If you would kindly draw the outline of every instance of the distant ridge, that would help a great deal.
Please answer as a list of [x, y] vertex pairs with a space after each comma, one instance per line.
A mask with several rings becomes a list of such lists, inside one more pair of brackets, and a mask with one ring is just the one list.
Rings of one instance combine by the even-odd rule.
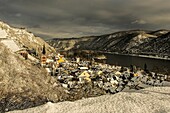
[[[162, 29], [160, 30], [153, 31], [143, 30], [136, 30], [122, 31], [104, 35], [98, 36], [92, 36], [77, 38], [57, 39], [57, 38], [49, 40], [47, 42], [54, 47], [59, 50], [69, 50], [73, 49], [84, 50], [103, 51], [108, 52], [116, 52], [126, 54], [151, 54], [161, 56], [169, 56], [170, 58], [170, 39], [169, 34], [170, 30]], [[153, 51], [149, 51], [153, 48], [154, 48]]]

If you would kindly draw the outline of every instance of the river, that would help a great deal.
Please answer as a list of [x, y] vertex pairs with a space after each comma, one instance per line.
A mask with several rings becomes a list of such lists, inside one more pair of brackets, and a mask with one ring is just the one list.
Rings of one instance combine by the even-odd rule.
[[161, 73], [166, 73], [170, 74], [170, 60], [168, 59], [160, 59], [156, 58], [144, 57], [140, 56], [126, 55], [121, 54], [109, 53], [104, 53], [104, 54], [106, 57], [106, 62], [107, 64], [111, 64], [123, 66], [127, 66], [134, 65], [139, 67], [143, 69], [145, 64], [146, 64], [148, 69], [155, 72], [155, 71]]

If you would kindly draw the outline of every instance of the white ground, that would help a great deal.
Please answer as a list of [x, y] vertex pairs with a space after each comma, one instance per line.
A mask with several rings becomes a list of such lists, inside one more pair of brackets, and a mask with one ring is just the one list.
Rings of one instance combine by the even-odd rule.
[[16, 111], [12, 111], [8, 113], [170, 113], [170, 87], [149, 87], [151, 88], [146, 88], [146, 89], [133, 92], [121, 92], [114, 95], [106, 95], [98, 97], [91, 98], [79, 100], [74, 102], [66, 102], [54, 103], [56, 104], [50, 103], [50, 102], [44, 105], [37, 107], [24, 110]]
[[7, 39], [9, 40], [2, 40], [1, 42], [8, 48], [13, 52], [16, 52], [22, 49], [13, 41], [15, 40], [11, 40]]
[[0, 27], [0, 39], [3, 38], [7, 38], [7, 34], [5, 30], [2, 30]]

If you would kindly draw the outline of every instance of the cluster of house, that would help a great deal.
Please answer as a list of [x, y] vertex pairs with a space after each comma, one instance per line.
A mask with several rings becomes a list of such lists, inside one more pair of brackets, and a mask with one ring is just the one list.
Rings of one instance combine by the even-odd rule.
[[86, 91], [86, 88], [84, 89], [84, 87], [90, 86], [93, 89], [97, 89], [102, 91], [105, 93], [116, 93], [121, 91], [125, 89], [140, 89], [144, 87], [146, 87], [150, 85], [155, 86], [159, 86], [163, 84], [163, 82], [166, 78], [166, 76], [148, 72], [143, 71], [145, 70], [138, 69], [134, 66], [129, 67], [131, 68], [126, 68], [124, 67], [105, 64], [99, 63], [92, 61], [84, 61], [79, 58], [79, 57], [71, 59], [65, 59], [63, 55], [57, 54], [57, 55], [53, 56], [55, 55], [48, 56], [42, 55], [41, 60], [41, 65], [48, 71], [50, 75], [54, 76], [68, 92], [72, 92], [73, 89], [79, 91], [77, 90], [83, 89]]
[[42, 54], [40, 60], [40, 65], [45, 68], [47, 72], [51, 75], [56, 75], [57, 68], [58, 70], [59, 68], [62, 64], [66, 62], [66, 58], [65, 60], [64, 55], [59, 54], [61, 53], [56, 54], [52, 53], [47, 55], [46, 53], [45, 46], [43, 46]]

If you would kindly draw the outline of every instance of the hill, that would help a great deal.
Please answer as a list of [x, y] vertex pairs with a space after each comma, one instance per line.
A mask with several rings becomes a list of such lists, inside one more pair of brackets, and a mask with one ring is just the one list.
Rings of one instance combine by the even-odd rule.
[[46, 47], [47, 52], [54, 52], [54, 48], [52, 47], [48, 44], [42, 39], [39, 37], [34, 36], [34, 34], [29, 32], [24, 28], [17, 28], [9, 26], [8, 24], [1, 21], [0, 22], [0, 40], [5, 39], [5, 40], [8, 39], [8, 40], [10, 39], [15, 41], [20, 48], [27, 48], [25, 49], [32, 51], [30, 50], [35, 50], [39, 56], [41, 53], [41, 51], [44, 44]]
[[[170, 31], [168, 30], [147, 31], [141, 30], [131, 30], [129, 31], [123, 31], [105, 35], [99, 36], [94, 36], [77, 38], [71, 39], [73, 38], [67, 39], [54, 39], [47, 41], [50, 45], [52, 45], [57, 48], [55, 49], [68, 50], [76, 49], [81, 50], [90, 50], [97, 51], [112, 52], [116, 52], [126, 54], [144, 54], [149, 55], [147, 54], [162, 56], [160, 57], [169, 56], [170, 58], [170, 44], [169, 39], [170, 41], [169, 33]], [[151, 48], [155, 48], [152, 50], [151, 52]]]
[[[60, 85], [55, 79], [48, 75], [44, 68], [43, 68], [38, 65], [34, 65], [32, 61], [30, 60], [26, 60], [20, 55], [12, 51], [5, 45], [1, 41], [10, 39], [17, 43], [19, 47], [25, 47], [28, 49], [32, 49], [32, 48], [36, 49], [36, 47], [40, 47], [44, 44], [48, 47], [47, 51], [49, 52], [53, 50], [55, 50], [50, 46], [46, 43], [46, 42], [39, 38], [35, 37], [29, 33], [24, 30], [22, 30], [14, 28], [10, 28], [7, 24], [1, 23], [0, 25], [3, 25], [1, 30], [0, 28], [0, 84], [0, 113], [16, 109], [22, 109], [31, 107], [43, 104], [49, 101], [57, 102], [59, 101], [63, 101], [67, 96], [63, 89]], [[14, 47], [15, 46], [9, 45], [10, 46]], [[41, 54], [40, 52], [37, 54]], [[23, 34], [18, 34], [21, 33]]]

